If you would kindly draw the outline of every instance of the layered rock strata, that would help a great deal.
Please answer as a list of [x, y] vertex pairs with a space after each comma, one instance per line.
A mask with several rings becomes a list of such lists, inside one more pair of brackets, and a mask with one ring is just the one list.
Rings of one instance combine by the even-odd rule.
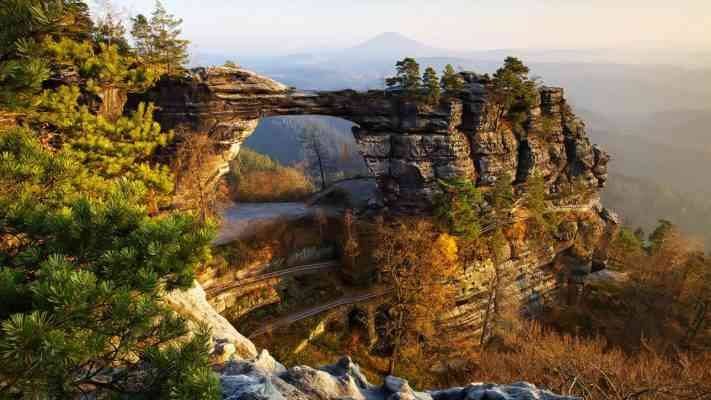
[[357, 123], [353, 132], [370, 171], [377, 179], [387, 205], [401, 210], [418, 211], [429, 208], [439, 188], [437, 180], [457, 178], [475, 179], [480, 185], [489, 185], [505, 174], [521, 182], [532, 173], [542, 174], [546, 178], [551, 194], [564, 192], [574, 185], [594, 190], [603, 185], [607, 177], [608, 155], [591, 144], [585, 133], [584, 123], [574, 115], [565, 100], [562, 88], [540, 88], [537, 104], [530, 111], [523, 131], [516, 134], [507, 123], [499, 118], [500, 106], [490, 100], [487, 81], [472, 74], [463, 74], [467, 88], [454, 98], [447, 98], [434, 108], [405, 100], [396, 93], [384, 91], [357, 92], [349, 90], [329, 92], [299, 92], [273, 80], [240, 68], [215, 67], [196, 69], [182, 79], [163, 80], [149, 93], [131, 101], [152, 100], [159, 108], [156, 118], [166, 128], [187, 127], [189, 131], [208, 131], [221, 145], [227, 160], [235, 155], [241, 143], [251, 134], [261, 117], [310, 114], [336, 116]]

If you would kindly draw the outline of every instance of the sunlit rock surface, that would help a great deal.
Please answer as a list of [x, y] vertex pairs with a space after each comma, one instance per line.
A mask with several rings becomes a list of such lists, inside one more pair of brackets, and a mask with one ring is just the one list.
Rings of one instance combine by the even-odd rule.
[[476, 180], [480, 185], [491, 185], [504, 173], [521, 182], [534, 172], [543, 175], [548, 183], [548, 192], [557, 193], [574, 184], [595, 189], [602, 186], [607, 178], [608, 155], [590, 143], [583, 122], [575, 116], [565, 100], [562, 88], [540, 88], [538, 103], [530, 112], [523, 132], [516, 133], [498, 118], [500, 107], [491, 101], [487, 93], [487, 83], [473, 74], [463, 74], [468, 86], [456, 97], [447, 99], [433, 107], [410, 102], [393, 93], [375, 90], [366, 92], [347, 90], [328, 92], [301, 92], [242, 68], [212, 67], [195, 69], [183, 78], [162, 81], [149, 93], [131, 100], [151, 100], [159, 107], [155, 117], [166, 128], [184, 127], [189, 130], [208, 132], [223, 145], [226, 159], [235, 155], [241, 144], [253, 131], [258, 119], [270, 116], [311, 114], [336, 116], [356, 123], [353, 133], [370, 172], [376, 177], [386, 205], [404, 211], [428, 210], [439, 189], [438, 180], [460, 178]]
[[372, 385], [349, 358], [344, 358], [336, 364], [318, 369], [304, 366], [299, 366], [287, 369], [275, 361], [266, 352], [262, 352], [255, 361], [236, 361], [226, 364], [221, 371], [221, 381], [223, 389], [223, 398], [229, 400], [278, 400], [295, 399], [334, 400], [341, 399], [364, 400], [571, 400], [576, 398], [560, 396], [526, 383], [516, 383], [508, 385], [499, 385], [475, 383], [468, 386], [436, 391], [418, 391], [410, 387], [407, 381], [393, 376], [386, 377], [383, 385]]

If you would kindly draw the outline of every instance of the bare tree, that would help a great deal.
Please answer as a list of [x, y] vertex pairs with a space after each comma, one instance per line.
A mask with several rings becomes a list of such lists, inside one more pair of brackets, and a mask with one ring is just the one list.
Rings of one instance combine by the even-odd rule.
[[319, 176], [321, 181], [320, 187], [323, 191], [327, 185], [328, 168], [330, 164], [330, 152], [324, 140], [324, 132], [322, 128], [314, 124], [310, 124], [305, 126], [299, 138], [303, 148], [308, 168], [311, 172]]

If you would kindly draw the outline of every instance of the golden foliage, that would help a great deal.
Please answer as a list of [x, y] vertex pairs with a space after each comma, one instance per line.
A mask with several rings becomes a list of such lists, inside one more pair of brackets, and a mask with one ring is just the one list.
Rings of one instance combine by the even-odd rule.
[[[397, 359], [400, 345], [426, 338], [433, 344], [438, 338], [436, 326], [438, 319], [444, 311], [453, 306], [456, 293], [454, 282], [457, 270], [456, 245], [453, 238], [440, 233], [430, 221], [422, 219], [405, 219], [392, 224], [382, 226], [376, 231], [377, 247], [373, 253], [381, 282], [392, 288], [393, 293], [389, 302], [389, 320], [386, 327], [387, 333], [393, 343], [392, 362]], [[392, 363], [391, 374], [394, 368]]]
[[286, 167], [268, 157], [247, 148], [243, 148], [233, 166], [234, 179], [233, 198], [241, 202], [298, 201], [312, 193], [315, 188], [301, 167]]

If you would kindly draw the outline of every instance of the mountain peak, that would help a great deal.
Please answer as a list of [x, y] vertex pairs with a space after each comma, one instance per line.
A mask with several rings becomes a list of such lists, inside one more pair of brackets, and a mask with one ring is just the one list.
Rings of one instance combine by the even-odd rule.
[[416, 40], [410, 38], [398, 32], [384, 32], [352, 48], [351, 51], [354, 51], [365, 54], [370, 57], [377, 57], [384, 56], [388, 57], [397, 56], [410, 56], [414, 57], [421, 56], [429, 56], [441, 52], [440, 50], [426, 45]]

